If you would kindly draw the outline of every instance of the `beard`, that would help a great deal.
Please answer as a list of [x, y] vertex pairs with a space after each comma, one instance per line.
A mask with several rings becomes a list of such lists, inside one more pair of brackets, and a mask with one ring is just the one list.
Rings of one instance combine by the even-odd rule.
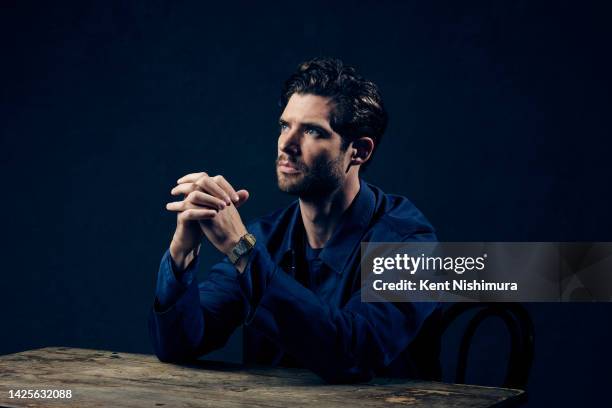
[[[291, 174], [281, 173], [277, 168], [277, 176], [278, 188], [282, 191], [299, 197], [305, 199], [314, 199], [326, 196], [340, 187], [343, 181], [343, 162], [342, 157], [340, 154], [338, 157], [330, 159], [323, 156], [316, 158], [311, 166], [307, 166], [301, 162], [291, 162], [299, 171], [299, 173]], [[281, 158], [277, 158], [277, 165]]]

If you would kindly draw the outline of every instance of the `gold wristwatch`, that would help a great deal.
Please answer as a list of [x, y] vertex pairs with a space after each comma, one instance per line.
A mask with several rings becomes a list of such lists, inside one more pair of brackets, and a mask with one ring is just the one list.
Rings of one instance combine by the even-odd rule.
[[235, 265], [241, 257], [249, 253], [255, 245], [257, 239], [252, 234], [248, 233], [241, 237], [240, 241], [233, 247], [228, 257], [231, 263]]

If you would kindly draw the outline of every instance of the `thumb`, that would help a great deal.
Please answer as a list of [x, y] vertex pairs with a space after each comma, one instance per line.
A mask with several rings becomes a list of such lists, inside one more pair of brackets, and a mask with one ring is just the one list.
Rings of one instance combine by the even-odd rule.
[[236, 193], [238, 194], [239, 199], [237, 203], [235, 203], [235, 206], [238, 207], [242, 206], [248, 199], [249, 197], [249, 193], [247, 190], [243, 189], [242, 190], [238, 190]]

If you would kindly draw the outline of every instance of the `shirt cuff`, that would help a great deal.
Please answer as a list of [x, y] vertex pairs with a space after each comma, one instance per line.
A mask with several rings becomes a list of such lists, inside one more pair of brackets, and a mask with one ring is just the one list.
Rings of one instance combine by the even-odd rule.
[[159, 312], [165, 310], [171, 307], [185, 292], [194, 279], [194, 272], [197, 268], [199, 261], [198, 255], [193, 259], [184, 271], [178, 271], [173, 261], [168, 248], [163, 256], [161, 260], [158, 275], [156, 290], [156, 305], [160, 308]]

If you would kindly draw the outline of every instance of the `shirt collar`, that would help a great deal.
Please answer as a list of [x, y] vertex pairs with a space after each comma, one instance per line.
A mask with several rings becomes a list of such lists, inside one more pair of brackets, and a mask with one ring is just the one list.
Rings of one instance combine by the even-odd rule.
[[[359, 248], [359, 244], [371, 221], [375, 208], [375, 195], [368, 185], [360, 178], [360, 189], [350, 205], [342, 216], [338, 226], [324, 247], [319, 256], [323, 262], [337, 273], [341, 273], [346, 268], [353, 252]], [[279, 251], [282, 258], [292, 249], [297, 251], [301, 241], [298, 236], [304, 229], [299, 204], [296, 202], [293, 215], [286, 231], [285, 237]]]

